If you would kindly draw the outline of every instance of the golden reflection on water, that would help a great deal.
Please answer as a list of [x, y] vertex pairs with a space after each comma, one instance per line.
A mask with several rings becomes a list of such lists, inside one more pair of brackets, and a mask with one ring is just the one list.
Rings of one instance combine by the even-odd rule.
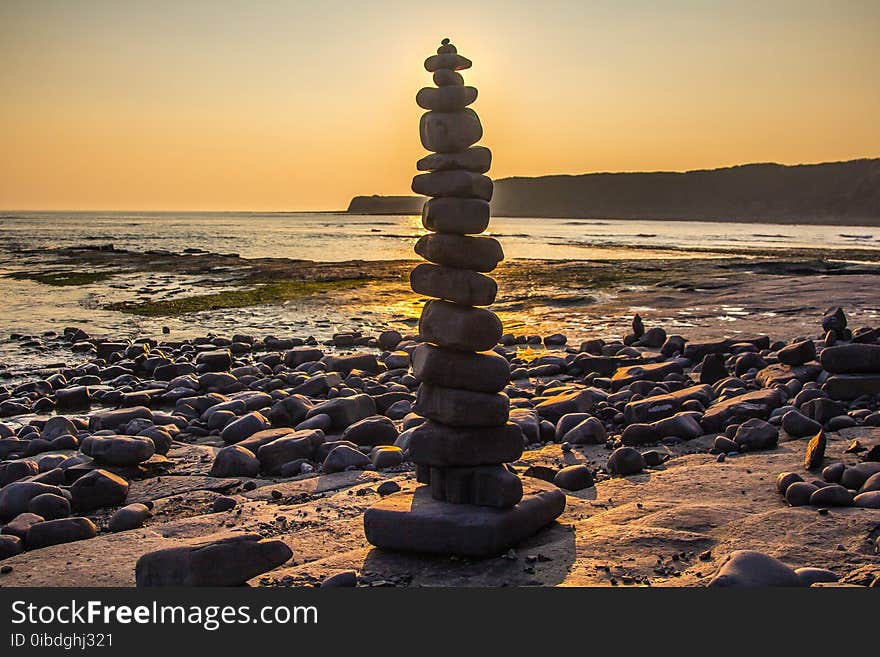
[[415, 236], [420, 237], [428, 232], [424, 227], [421, 220], [421, 215], [405, 215], [405, 220]]
[[[419, 237], [429, 232], [422, 224], [421, 215], [405, 215], [404, 218], [406, 221], [414, 236]], [[491, 230], [491, 222], [489, 228], [479, 235], [490, 236], [493, 234]]]
[[425, 301], [422, 297], [412, 296], [408, 298], [386, 304], [382, 304], [383, 309], [399, 319], [419, 319]]

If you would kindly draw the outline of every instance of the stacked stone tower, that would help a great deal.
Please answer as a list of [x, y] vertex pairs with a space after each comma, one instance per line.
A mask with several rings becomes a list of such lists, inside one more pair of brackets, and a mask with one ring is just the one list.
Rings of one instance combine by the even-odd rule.
[[379, 547], [479, 556], [500, 552], [553, 520], [564, 510], [564, 495], [554, 487], [537, 482], [527, 485], [504, 464], [520, 458], [524, 441], [518, 425], [508, 422], [510, 401], [503, 391], [510, 381], [508, 359], [494, 351], [502, 334], [502, 322], [486, 307], [494, 302], [498, 287], [489, 274], [503, 258], [502, 246], [494, 238], [480, 235], [488, 228], [493, 182], [485, 174], [491, 165], [491, 151], [475, 144], [483, 135], [478, 115], [468, 106], [477, 99], [477, 89], [465, 85], [459, 71], [472, 66], [445, 38], [436, 54], [424, 61], [437, 86], [420, 89], [415, 101], [427, 111], [420, 120], [420, 138], [425, 149], [433, 152], [417, 162], [418, 171], [428, 171], [413, 178], [412, 191], [432, 198], [424, 204], [422, 222], [429, 232], [418, 241], [414, 250], [428, 262], [418, 265], [410, 275], [412, 290], [431, 299], [424, 306], [419, 325], [422, 343], [413, 354], [413, 374], [421, 381], [414, 410], [427, 420], [411, 433], [408, 457], [417, 465], [417, 481], [425, 485], [413, 494], [392, 496], [365, 513], [365, 528], [368, 540]]

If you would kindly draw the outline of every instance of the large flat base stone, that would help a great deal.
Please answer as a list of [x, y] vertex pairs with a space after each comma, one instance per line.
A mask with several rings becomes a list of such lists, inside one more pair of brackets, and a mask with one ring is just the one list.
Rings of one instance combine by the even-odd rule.
[[397, 550], [475, 557], [486, 557], [503, 553], [553, 521], [564, 511], [566, 500], [564, 493], [554, 486], [539, 480], [525, 480], [523, 484], [524, 494], [522, 500], [513, 507], [504, 509], [447, 503], [433, 499], [429, 487], [423, 486], [412, 492], [391, 495], [367, 510], [364, 516], [364, 527], [367, 540], [376, 547]]

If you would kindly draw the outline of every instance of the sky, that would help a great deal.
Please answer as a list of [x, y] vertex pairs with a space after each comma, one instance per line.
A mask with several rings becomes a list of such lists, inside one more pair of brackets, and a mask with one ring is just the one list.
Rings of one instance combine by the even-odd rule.
[[419, 142], [416, 91], [432, 82], [422, 63], [446, 36], [474, 63], [464, 80], [480, 89], [475, 106], [485, 128], [482, 143], [493, 150], [492, 178], [603, 171], [688, 170], [755, 162], [806, 163], [880, 156], [880, 0], [544, 0], [342, 1], [202, 0], [1, 0], [0, 5], [0, 209], [335, 211], [357, 194], [408, 194], [415, 161], [425, 154]]

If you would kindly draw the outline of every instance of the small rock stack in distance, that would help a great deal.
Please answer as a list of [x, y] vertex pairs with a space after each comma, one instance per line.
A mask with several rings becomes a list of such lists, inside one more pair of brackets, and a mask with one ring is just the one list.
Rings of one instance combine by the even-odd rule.
[[412, 368], [420, 383], [413, 411], [427, 419], [413, 431], [408, 445], [410, 460], [417, 464], [417, 481], [425, 485], [412, 494], [412, 502], [394, 495], [365, 513], [365, 530], [369, 541], [378, 547], [481, 556], [504, 550], [554, 520], [564, 510], [565, 498], [558, 490], [529, 483], [525, 495], [522, 480], [504, 465], [521, 457], [524, 441], [520, 427], [509, 421], [510, 400], [503, 391], [511, 379], [508, 360], [494, 351], [502, 335], [502, 321], [486, 307], [494, 302], [498, 285], [489, 275], [504, 257], [498, 240], [481, 234], [488, 228], [493, 184], [488, 175], [492, 152], [476, 144], [484, 134], [478, 115], [468, 106], [477, 99], [477, 89], [466, 85], [460, 72], [472, 64], [445, 38], [435, 54], [424, 62], [437, 86], [420, 89], [415, 100], [426, 111], [420, 122], [421, 144], [432, 153], [417, 161], [418, 174], [412, 181], [412, 191], [432, 198], [425, 203], [421, 220], [429, 232], [418, 240], [414, 250], [427, 261], [411, 271], [411, 287], [416, 293], [431, 298], [424, 306], [418, 326], [422, 343], [413, 353]]
[[429, 420], [412, 435], [409, 457], [417, 464], [418, 482], [429, 484], [435, 500], [506, 508], [515, 505], [522, 497], [521, 481], [502, 464], [520, 458], [524, 441], [519, 426], [508, 422], [509, 398], [502, 392], [509, 381], [509, 363], [493, 350], [502, 334], [502, 324], [495, 314], [484, 307], [494, 302], [498, 286], [488, 275], [503, 258], [502, 247], [495, 238], [479, 235], [488, 228], [493, 182], [485, 174], [491, 164], [491, 152], [485, 147], [472, 145], [483, 136], [479, 116], [468, 106], [477, 98], [477, 89], [464, 85], [458, 70], [469, 68], [472, 62], [458, 54], [455, 47], [445, 39], [435, 55], [426, 59], [425, 66], [438, 86], [420, 89], [415, 100], [426, 111], [420, 122], [420, 138], [425, 149], [434, 152], [416, 163], [422, 173], [413, 179], [412, 190], [432, 198], [423, 205], [423, 225], [429, 232], [418, 241], [414, 251], [430, 262], [418, 265], [410, 275], [413, 291], [432, 298], [423, 308], [419, 328], [423, 341], [413, 356], [413, 373], [421, 382], [414, 410]]

